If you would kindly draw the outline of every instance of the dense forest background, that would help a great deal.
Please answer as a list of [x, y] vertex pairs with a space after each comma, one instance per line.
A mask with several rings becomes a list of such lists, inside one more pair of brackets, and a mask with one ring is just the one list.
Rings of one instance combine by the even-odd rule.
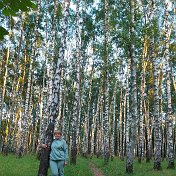
[[31, 152], [40, 154], [42, 149], [40, 147], [42, 143], [48, 143], [52, 140], [49, 128], [53, 132], [54, 126], [62, 131], [64, 137], [69, 145], [71, 163], [76, 164], [76, 156], [92, 157], [96, 155], [104, 158], [105, 163], [117, 156], [126, 161], [126, 172], [133, 172], [133, 165], [134, 155], [141, 163], [145, 158], [148, 163], [154, 157], [154, 169], [160, 170], [162, 159], [167, 158], [169, 168], [173, 168], [176, 149], [176, 20], [176, 2], [172, 0], [127, 0], [49, 0], [17, 1], [3, 0], [0, 4], [0, 83], [0, 151], [6, 155], [13, 153], [22, 156]]

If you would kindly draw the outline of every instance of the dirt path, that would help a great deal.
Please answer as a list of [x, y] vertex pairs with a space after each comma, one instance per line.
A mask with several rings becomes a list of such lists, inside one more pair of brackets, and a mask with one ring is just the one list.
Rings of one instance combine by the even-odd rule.
[[90, 168], [92, 172], [94, 175], [95, 176], [104, 176], [103, 172], [92, 163], [90, 164]]

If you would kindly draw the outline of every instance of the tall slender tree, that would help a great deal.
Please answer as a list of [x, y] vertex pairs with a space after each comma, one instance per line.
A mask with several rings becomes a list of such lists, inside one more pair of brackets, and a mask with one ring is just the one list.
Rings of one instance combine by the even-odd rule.
[[165, 32], [166, 42], [165, 59], [166, 75], [166, 79], [167, 103], [167, 143], [168, 145], [167, 150], [168, 164], [168, 168], [174, 168], [174, 152], [173, 135], [173, 125], [172, 112], [171, 95], [171, 76], [170, 59], [170, 54], [169, 50], [170, 42], [170, 36], [169, 29], [170, 29], [168, 20], [169, 16], [168, 9], [168, 1], [165, 1]]
[[72, 127], [72, 138], [71, 155], [71, 162], [72, 164], [76, 164], [77, 148], [77, 133], [78, 127], [77, 129], [79, 115], [80, 111], [80, 77], [80, 45], [79, 28], [79, 8], [80, 0], [77, 0], [76, 3], [76, 73], [75, 90], [74, 100], [73, 109]]
[[[134, 34], [135, 36], [134, 29], [134, 16], [135, 10], [134, 12], [135, 6], [133, 5], [135, 5], [133, 0], [131, 0], [130, 3], [131, 20], [130, 21], [130, 41], [129, 54], [131, 62], [131, 100], [131, 132], [130, 141], [127, 145], [128, 148], [127, 153], [128, 151], [126, 166], [126, 172], [128, 173], [132, 173], [133, 171], [133, 158], [135, 153], [134, 153], [136, 146], [136, 133], [137, 135], [136, 128], [137, 123], [136, 125], [138, 115], [137, 114], [137, 87], [136, 83], [137, 75], [137, 60], [135, 57]], [[132, 152], [132, 154], [129, 153]]]
[[59, 50], [59, 54], [56, 69], [53, 82], [52, 100], [49, 113], [50, 111], [49, 118], [50, 116], [49, 124], [46, 131], [45, 141], [48, 146], [46, 149], [43, 149], [41, 157], [39, 169], [38, 174], [38, 176], [47, 176], [48, 167], [49, 161], [49, 156], [51, 144], [53, 139], [53, 135], [55, 119], [57, 118], [57, 110], [59, 97], [58, 96], [60, 95], [58, 95], [60, 88], [61, 70], [64, 58], [65, 51], [66, 45], [67, 30], [68, 24], [68, 19], [70, 2], [69, 0], [65, 0], [65, 7], [63, 13], [63, 19], [61, 25], [61, 44]]
[[152, 33], [150, 45], [151, 49], [152, 68], [153, 73], [153, 77], [154, 83], [153, 81], [154, 97], [154, 108], [153, 106], [154, 112], [153, 111], [154, 119], [154, 134], [155, 138], [154, 149], [154, 169], [159, 170], [161, 170], [161, 139], [160, 122], [159, 102], [159, 98], [158, 75], [158, 65], [156, 56], [155, 51], [155, 40], [154, 31], [156, 20], [155, 12], [156, 12], [155, 2], [156, 1], [152, 0], [150, 4], [152, 9], [151, 15], [152, 23], [151, 27]]
[[110, 155], [109, 140], [110, 135], [109, 126], [109, 95], [108, 78], [108, 60], [109, 56], [108, 52], [109, 40], [109, 1], [107, 0], [105, 0], [104, 5], [104, 53], [103, 60], [104, 64], [103, 73], [103, 121], [104, 141], [103, 147], [104, 145], [104, 162], [107, 163], [109, 162]]

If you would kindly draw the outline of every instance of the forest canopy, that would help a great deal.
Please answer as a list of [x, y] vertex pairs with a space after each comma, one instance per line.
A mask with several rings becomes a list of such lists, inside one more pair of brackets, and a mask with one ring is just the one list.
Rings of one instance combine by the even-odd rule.
[[[136, 157], [141, 164], [144, 160], [148, 162], [152, 161], [154, 170], [162, 170], [162, 159], [166, 158], [168, 168], [175, 168], [174, 162], [176, 150], [176, 21], [176, 1], [172, 0], [94, 0], [32, 0], [18, 1], [2, 0], [0, 4], [0, 20], [1, 24], [0, 41], [0, 151], [5, 154], [13, 153], [20, 157], [30, 153], [37, 153], [40, 159], [39, 173], [47, 174], [50, 147], [53, 141], [53, 130], [60, 130], [69, 147], [70, 164], [76, 164], [78, 155], [92, 158], [96, 156], [103, 159], [105, 165], [115, 158], [120, 158], [127, 166], [123, 169], [128, 173], [135, 172], [133, 165]], [[41, 148], [43, 143], [49, 146], [46, 150]]]
[[[20, 0], [3, 0], [1, 1], [0, 2], [0, 12], [2, 15], [11, 17], [12, 16], [17, 16], [19, 11], [27, 12], [28, 11], [32, 8], [32, 9], [36, 9], [37, 6], [31, 1], [29, 0], [24, 0], [26, 1]], [[4, 36], [4, 35], [8, 35], [8, 32], [4, 27], [0, 26], [0, 40], [2, 40]]]

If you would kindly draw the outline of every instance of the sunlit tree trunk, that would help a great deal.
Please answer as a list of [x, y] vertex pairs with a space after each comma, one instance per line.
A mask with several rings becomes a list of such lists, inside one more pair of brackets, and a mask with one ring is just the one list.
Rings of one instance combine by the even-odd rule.
[[[12, 89], [11, 100], [7, 118], [8, 124], [8, 132], [6, 137], [5, 149], [6, 156], [9, 150], [12, 146], [10, 146], [10, 142], [13, 136], [12, 133], [14, 129], [14, 123], [15, 115], [17, 112], [19, 104], [20, 106], [19, 97], [21, 92], [23, 88], [23, 82], [21, 82], [20, 75], [18, 77], [17, 73], [14, 77], [12, 84]], [[26, 58], [26, 54], [25, 52], [24, 61], [24, 67], [22, 70], [22, 65], [20, 68], [17, 63], [19, 63], [19, 53], [21, 48], [19, 45], [18, 55], [16, 59], [16, 66], [14, 72], [18, 72], [19, 69], [21, 73], [23, 69], [23, 72], [21, 76], [23, 77], [25, 73]], [[20, 42], [21, 44], [22, 38], [22, 34], [21, 32]]]
[[16, 134], [15, 135], [13, 134], [15, 130], [14, 126], [16, 116], [18, 116], [17, 113], [19, 107], [18, 106], [20, 105], [19, 100], [20, 93], [22, 85], [20, 85], [19, 81], [20, 77], [18, 80], [14, 81], [13, 82], [12, 91], [13, 93], [11, 101], [11, 105], [9, 109], [10, 113], [9, 118], [9, 125], [8, 129], [9, 128], [7, 136], [7, 144], [6, 142], [7, 151], [5, 152], [8, 152], [10, 148], [13, 148], [12, 150], [17, 153], [17, 149], [19, 148], [15, 147], [15, 150], [12, 146], [14, 145], [13, 141], [10, 146], [10, 141], [14, 138]]
[[145, 117], [146, 131], [146, 161], [147, 163], [150, 162], [151, 156], [152, 155], [151, 150], [151, 140], [152, 142], [151, 138], [152, 140], [151, 133], [151, 129], [150, 124], [152, 123], [150, 123], [149, 108], [149, 101], [145, 101], [147, 102], [144, 101], [144, 107], [146, 113]]
[[30, 104], [31, 93], [33, 92], [31, 92], [32, 76], [33, 63], [33, 59], [31, 59], [30, 64], [29, 70], [28, 81], [26, 93], [26, 98], [24, 108], [24, 115], [22, 117], [21, 133], [19, 141], [19, 155], [23, 154], [27, 154], [26, 153], [28, 149], [28, 131], [30, 119], [30, 107], [29, 102]]
[[[38, 119], [40, 118], [35, 118], [33, 121], [32, 132], [31, 136], [32, 140], [31, 148], [31, 152], [34, 153], [36, 152], [37, 146], [36, 147], [38, 136], [38, 129], [37, 131], [38, 125]], [[36, 117], [37, 117], [41, 116], [40, 115], [40, 111], [39, 110], [38, 116], [37, 115], [37, 111], [36, 113]], [[37, 109], [37, 108], [38, 107], [34, 108]]]
[[[19, 147], [18, 147], [20, 135], [21, 123], [18, 122], [21, 122], [21, 114], [23, 110], [24, 107], [23, 106], [24, 101], [23, 100], [23, 92], [25, 81], [26, 71], [27, 55], [26, 50], [25, 48], [24, 59], [24, 63], [22, 67], [22, 74], [21, 81], [21, 85], [17, 84], [13, 94], [16, 95], [17, 103], [15, 104], [14, 102], [14, 106], [16, 106], [16, 112], [14, 109], [14, 113], [12, 110], [13, 115], [12, 116], [13, 124], [15, 125], [11, 128], [13, 129], [12, 132], [12, 149], [17, 155], [19, 151], [18, 152]], [[16, 94], [17, 92], [17, 96]], [[18, 81], [19, 83], [19, 80]], [[14, 82], [15, 84], [15, 81]]]
[[37, 53], [38, 31], [39, 24], [40, 6], [40, 0], [38, 0], [37, 3], [38, 6], [37, 13], [35, 20], [34, 35], [31, 35], [34, 37], [31, 44], [32, 46], [32, 53], [30, 58], [30, 62], [28, 79], [26, 93], [25, 101], [24, 106], [24, 111], [21, 122], [21, 132], [19, 142], [19, 151], [18, 155], [25, 154], [28, 152], [29, 136], [29, 128], [31, 124], [31, 120], [32, 104], [32, 98], [33, 80], [33, 74], [34, 66], [36, 58]]
[[[2, 89], [0, 89], [1, 93], [1, 97], [0, 108], [1, 106], [0, 113], [0, 129], [2, 128], [2, 124], [1, 124], [3, 117], [4, 102], [5, 98], [6, 85], [7, 81], [8, 70], [8, 66], [9, 54], [9, 48], [10, 50], [9, 46], [6, 51], [6, 54], [4, 60], [5, 60], [4, 67], [3, 84], [2, 82], [3, 86], [2, 84]], [[0, 152], [2, 151], [2, 147], [3, 141], [2, 135], [0, 135]]]
[[6, 55], [5, 56], [7, 57], [4, 58], [5, 62], [3, 67], [6, 69], [4, 69], [3, 82], [2, 90], [1, 99], [1, 103], [0, 101], [1, 105], [0, 106], [1, 106], [0, 113], [0, 129], [1, 127], [1, 123], [3, 116], [4, 102], [6, 87], [7, 77], [8, 71], [8, 67], [9, 53], [9, 48], [10, 50], [9, 46], [6, 51]]
[[171, 94], [171, 75], [170, 58], [169, 50], [170, 40], [169, 26], [168, 19], [169, 15], [168, 10], [168, 1], [166, 1], [165, 4], [165, 26], [166, 44], [165, 57], [166, 75], [166, 81], [167, 99], [167, 150], [168, 164], [168, 168], [174, 168], [174, 152], [173, 135], [173, 126], [172, 111]]

